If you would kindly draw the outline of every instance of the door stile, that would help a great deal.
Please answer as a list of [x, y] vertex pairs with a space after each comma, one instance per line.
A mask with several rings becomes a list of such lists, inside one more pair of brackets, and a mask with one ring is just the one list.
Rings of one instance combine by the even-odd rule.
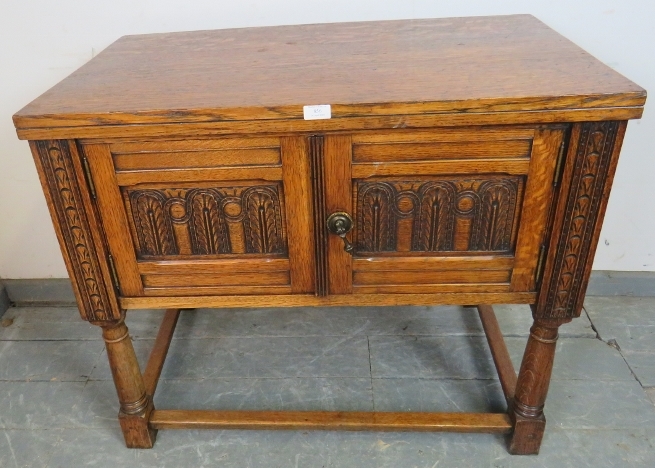
[[283, 187], [285, 198], [288, 244], [288, 251], [290, 266], [291, 293], [311, 293], [315, 291], [316, 260], [313, 247], [315, 240], [311, 196], [312, 192], [311, 181], [311, 170], [309, 156], [309, 140], [303, 136], [297, 137], [280, 137], [280, 146], [283, 174]]
[[120, 282], [120, 291], [122, 296], [138, 296], [144, 293], [140, 274], [137, 267], [137, 260], [129, 233], [131, 232], [123, 204], [121, 193], [116, 179], [115, 170], [109, 146], [104, 144], [88, 144], [83, 146], [83, 152], [87, 159], [97, 194], [97, 203], [102, 219], [109, 247]]
[[[323, 143], [324, 154], [325, 202], [327, 216], [336, 212], [345, 212], [353, 216], [352, 195], [352, 174], [351, 167], [352, 143], [350, 135], [325, 135]], [[327, 258], [329, 289], [329, 294], [351, 294], [353, 290], [352, 281], [352, 255], [344, 250], [344, 241], [337, 235], [328, 235], [327, 244]], [[325, 220], [321, 221], [325, 230]]]
[[536, 128], [534, 136], [525, 190], [523, 197], [524, 201], [521, 211], [521, 218], [515, 252], [515, 260], [510, 283], [510, 291], [522, 292], [535, 290], [536, 284], [537, 270], [539, 266], [542, 247], [545, 241], [547, 219], [554, 192], [554, 176], [558, 161], [563, 153], [565, 142], [564, 137], [565, 129], [561, 128]]

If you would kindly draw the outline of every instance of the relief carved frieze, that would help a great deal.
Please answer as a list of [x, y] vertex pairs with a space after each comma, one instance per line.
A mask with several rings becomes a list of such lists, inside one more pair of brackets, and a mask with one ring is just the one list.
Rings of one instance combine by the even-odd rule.
[[256, 186], [149, 189], [127, 188], [125, 194], [131, 210], [133, 228], [136, 235], [138, 256], [144, 258], [184, 255], [257, 254], [286, 254], [286, 240], [284, 228], [282, 200], [279, 185]]
[[49, 195], [49, 208], [58, 228], [58, 234], [69, 272], [75, 285], [80, 311], [84, 318], [93, 322], [102, 322], [120, 319], [121, 313], [112, 301], [115, 292], [104, 281], [101, 266], [105, 259], [100, 260], [98, 249], [103, 247], [95, 245], [91, 231], [90, 217], [94, 216], [92, 209], [85, 206], [82, 190], [86, 190], [85, 186], [80, 184], [77, 178], [73, 158], [78, 155], [66, 140], [46, 140], [33, 142], [33, 149], [40, 171], [40, 175]]
[[399, 234], [399, 220], [411, 220], [410, 250], [414, 252], [443, 252], [459, 250], [501, 252], [509, 252], [513, 247], [513, 235], [517, 220], [517, 208], [523, 182], [521, 177], [499, 177], [491, 176], [487, 178], [453, 178], [440, 180], [400, 181], [381, 180], [373, 181], [360, 181], [355, 183], [357, 219], [357, 231], [356, 252], [393, 252], [398, 250]]
[[570, 175], [569, 183], [562, 185], [565, 203], [560, 205], [563, 211], [561, 230], [554, 238], [558, 242], [554, 245], [555, 251], [549, 257], [552, 264], [548, 265], [549, 273], [541, 292], [537, 315], [546, 319], [568, 319], [579, 315], [582, 306], [581, 302], [589, 272], [588, 263], [593, 261], [593, 255], [589, 255], [597, 241], [599, 233], [595, 231], [596, 224], [604, 212], [606, 183], [611, 174], [615, 143], [621, 123], [613, 121], [584, 123], [580, 125], [579, 138], [574, 159], [566, 164]]

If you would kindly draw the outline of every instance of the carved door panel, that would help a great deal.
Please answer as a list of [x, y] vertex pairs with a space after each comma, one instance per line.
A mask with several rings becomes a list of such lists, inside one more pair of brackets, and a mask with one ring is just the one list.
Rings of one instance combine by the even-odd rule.
[[[352, 258], [343, 248], [343, 244], [337, 236], [332, 235], [328, 246], [330, 293], [368, 293], [527, 292], [535, 290], [540, 253], [553, 191], [553, 176], [562, 147], [564, 127], [499, 127], [368, 133], [346, 136], [324, 137], [328, 212], [345, 211], [352, 215], [353, 228], [348, 237], [353, 245]], [[349, 180], [350, 184], [339, 184], [339, 178]]]
[[206, 140], [117, 142], [83, 145], [83, 151], [93, 179], [99, 208], [122, 294], [126, 296], [151, 295], [181, 296], [192, 295], [288, 294], [313, 291], [313, 247], [311, 243], [310, 200], [305, 200], [302, 188], [309, 180], [308, 165], [296, 164], [289, 170], [283, 168], [282, 159], [307, 160], [307, 143], [305, 139], [282, 138], [224, 139]]

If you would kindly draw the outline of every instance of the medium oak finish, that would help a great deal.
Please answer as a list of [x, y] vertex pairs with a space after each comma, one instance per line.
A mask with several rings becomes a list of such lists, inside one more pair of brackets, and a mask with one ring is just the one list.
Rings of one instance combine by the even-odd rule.
[[468, 413], [354, 412], [270, 411], [213, 411], [155, 410], [150, 419], [152, 428], [159, 429], [251, 429], [336, 430], [417, 431], [481, 432], [486, 433], [508, 433], [513, 429], [509, 417], [505, 414], [483, 413]]
[[[642, 116], [646, 92], [532, 17], [518, 16], [412, 20], [231, 29], [124, 37], [13, 116], [18, 136], [28, 140], [83, 319], [101, 327], [119, 399], [119, 421], [128, 447], [152, 448], [158, 428], [406, 430], [507, 433], [511, 454], [538, 454], [545, 427], [544, 411], [559, 327], [580, 314], [627, 121]], [[507, 403], [506, 414], [255, 411], [189, 411], [153, 408], [153, 396], [182, 308], [429, 305], [476, 304]], [[531, 304], [534, 322], [517, 376], [491, 304]], [[127, 309], [168, 308], [144, 374], [140, 371], [124, 319]], [[331, 105], [330, 118], [305, 120], [303, 105]]]

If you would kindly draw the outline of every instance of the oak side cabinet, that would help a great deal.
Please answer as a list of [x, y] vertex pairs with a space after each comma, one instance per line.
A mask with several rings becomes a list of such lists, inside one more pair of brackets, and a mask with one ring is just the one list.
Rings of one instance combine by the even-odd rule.
[[[83, 319], [101, 327], [120, 403], [119, 421], [128, 447], [152, 448], [158, 428], [197, 428], [408, 430], [508, 433], [510, 453], [537, 454], [545, 426], [543, 408], [549, 384], [559, 326], [579, 316], [627, 121], [641, 116], [647, 93], [530, 15], [308, 25], [125, 36], [13, 116], [18, 135], [29, 142]], [[477, 305], [508, 406], [506, 414], [458, 413], [191, 411], [154, 408], [152, 400], [180, 309], [200, 307], [431, 305], [436, 304]], [[534, 321], [518, 376], [512, 367], [491, 303], [531, 304]], [[167, 308], [146, 372], [141, 374], [124, 319], [127, 309]]]

